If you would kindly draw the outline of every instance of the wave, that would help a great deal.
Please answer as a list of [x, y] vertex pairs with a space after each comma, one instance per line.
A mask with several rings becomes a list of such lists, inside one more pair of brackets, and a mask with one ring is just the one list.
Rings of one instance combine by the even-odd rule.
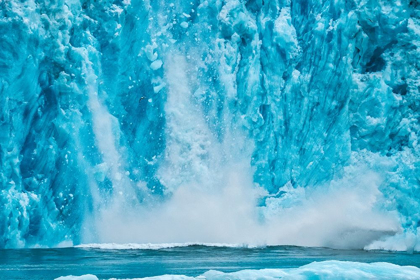
[[114, 243], [99, 243], [83, 244], [75, 246], [77, 248], [87, 248], [109, 250], [154, 250], [174, 248], [196, 246], [214, 247], [233, 248], [250, 248], [267, 247], [262, 245], [240, 244], [216, 243], [196, 243], [192, 242], [190, 243], [145, 243], [141, 244], [135, 243], [120, 244]]
[[[294, 247], [297, 245], [289, 244], [268, 244], [226, 243], [219, 243], [187, 242], [185, 243], [127, 243], [123, 244], [117, 243], [96, 243], [82, 244], [74, 246], [62, 246], [65, 247], [86, 248], [108, 250], [155, 250], [186, 247], [197, 246], [209, 247], [228, 248], [262, 248], [284, 246], [290, 246]], [[420, 252], [420, 245], [413, 245], [407, 244], [408, 237], [398, 235], [374, 242], [369, 245], [364, 247], [363, 250], [368, 251], [379, 251], [402, 252]], [[328, 247], [309, 247], [312, 248], [330, 248]]]

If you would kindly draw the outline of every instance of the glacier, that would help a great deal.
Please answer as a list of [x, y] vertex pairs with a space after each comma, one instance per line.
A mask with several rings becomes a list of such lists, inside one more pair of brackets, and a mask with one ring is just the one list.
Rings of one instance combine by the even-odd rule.
[[420, 3], [416, 0], [110, 0], [103, 1], [82, 0], [0, 0], [0, 228], [0, 248], [72, 246], [84, 243], [169, 243], [174, 242], [284, 244], [412, 251], [420, 251]]

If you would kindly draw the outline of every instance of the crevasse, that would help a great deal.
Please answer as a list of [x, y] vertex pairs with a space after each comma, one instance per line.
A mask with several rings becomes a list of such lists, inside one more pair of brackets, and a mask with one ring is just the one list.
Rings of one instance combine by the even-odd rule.
[[[173, 218], [180, 223], [197, 223], [196, 217], [180, 218], [208, 203], [219, 209], [230, 202], [235, 211], [226, 213], [225, 224], [233, 224], [238, 216], [256, 216], [227, 231], [230, 235], [251, 228], [253, 234], [262, 236], [268, 229], [272, 234], [257, 240], [242, 239], [238, 242], [292, 243], [297, 245], [345, 247], [351, 244], [372, 249], [419, 250], [420, 168], [420, 5], [419, 1], [369, 0], [242, 0], [168, 0], [82, 1], [78, 0], [24, 1], [0, 1], [0, 210], [0, 247], [53, 246], [86, 242], [132, 241], [132, 235], [120, 241], [115, 235], [102, 235], [114, 225], [111, 221], [128, 215], [133, 224], [146, 220]], [[235, 242], [218, 232], [207, 240], [165, 240], [169, 242]], [[139, 242], [149, 242], [147, 231], [149, 223], [145, 223], [135, 235]], [[171, 216], [183, 203], [192, 204], [196, 199], [199, 203], [179, 216]], [[328, 230], [290, 238], [294, 234], [317, 226]], [[141, 211], [168, 207], [156, 216]]]

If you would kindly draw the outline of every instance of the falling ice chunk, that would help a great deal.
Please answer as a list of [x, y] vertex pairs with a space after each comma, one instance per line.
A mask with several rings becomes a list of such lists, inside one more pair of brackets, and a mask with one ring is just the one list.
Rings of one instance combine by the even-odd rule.
[[150, 66], [152, 70], [157, 70], [161, 68], [163, 63], [162, 62], [161, 60], [157, 60], [153, 62], [153, 64], [152, 62]]
[[156, 86], [155, 85], [153, 89], [155, 93], [157, 93], [165, 87], [167, 85], [164, 83], [161, 84]]
[[154, 43], [153, 45], [147, 45], [144, 50], [148, 59], [151, 61], [155, 61], [156, 60], [158, 56], [156, 52], [154, 51], [157, 47], [158, 46]]
[[186, 28], [184, 29], [188, 28], [188, 23], [187, 22], [183, 22], [179, 25], [181, 25], [181, 27]]

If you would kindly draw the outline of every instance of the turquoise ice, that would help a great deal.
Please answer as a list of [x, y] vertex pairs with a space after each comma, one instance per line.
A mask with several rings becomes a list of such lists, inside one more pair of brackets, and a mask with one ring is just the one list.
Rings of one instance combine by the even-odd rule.
[[[215, 280], [232, 279], [243, 280], [266, 279], [297, 279], [301, 280], [322, 279], [390, 279], [418, 279], [420, 276], [420, 269], [412, 266], [401, 266], [385, 263], [376, 263], [368, 264], [353, 262], [327, 261], [323, 262], [315, 262], [298, 268], [290, 269], [273, 269], [251, 270], [246, 270], [230, 273], [225, 273], [213, 270], [207, 272], [197, 277], [190, 277], [182, 275], [166, 275], [144, 278], [135, 278], [137, 279], [160, 280], [187, 280], [202, 279]], [[57, 280], [99, 280], [95, 275], [84, 275], [82, 276], [64, 276], [55, 279]]]
[[[8, 0], [0, 3], [0, 247], [62, 246], [98, 242], [191, 242], [262, 243], [420, 251], [420, 142], [420, 3], [408, 0], [190, 0], [131, 0], [99, 1], [77, 0], [24, 1]], [[175, 227], [180, 224], [190, 235]], [[156, 231], [172, 234], [159, 236]]]

